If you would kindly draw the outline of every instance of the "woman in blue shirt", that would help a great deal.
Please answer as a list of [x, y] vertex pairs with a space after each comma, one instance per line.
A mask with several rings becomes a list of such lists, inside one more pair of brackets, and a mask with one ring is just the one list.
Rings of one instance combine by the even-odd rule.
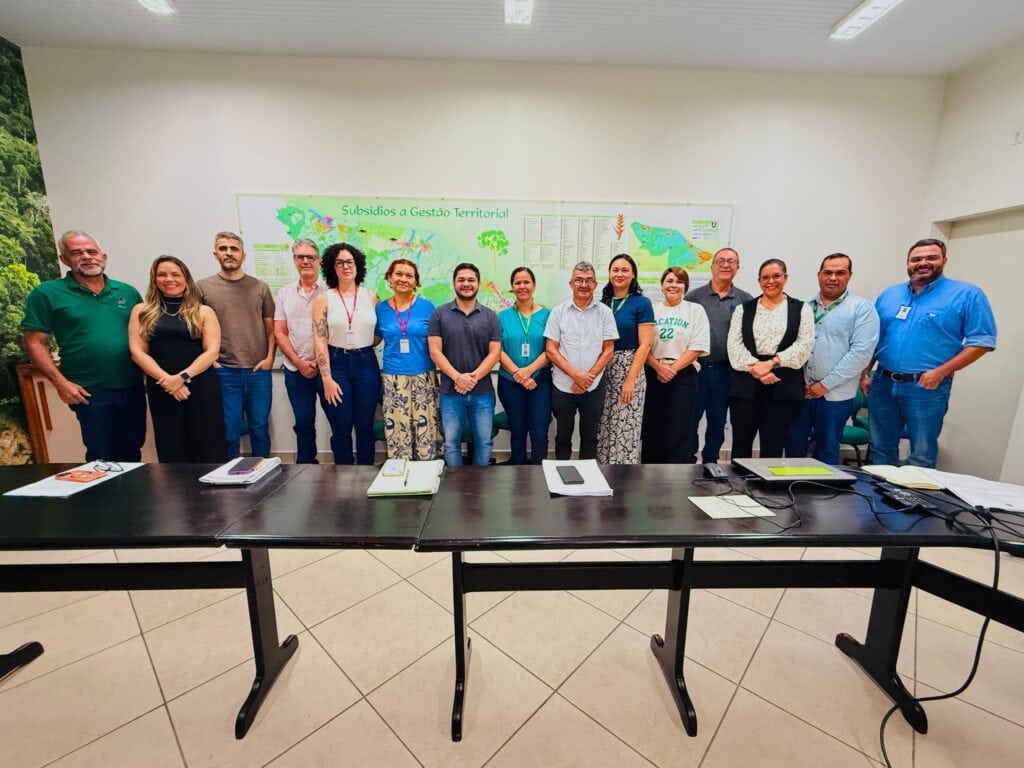
[[602, 301], [612, 309], [619, 335], [614, 344], [614, 354], [605, 371], [605, 399], [598, 433], [597, 460], [603, 464], [638, 464], [641, 457], [641, 432], [646, 386], [643, 368], [654, 341], [655, 318], [651, 301], [643, 296], [637, 278], [637, 265], [628, 254], [619, 254], [613, 258], [609, 266], [609, 280], [602, 293]]
[[[511, 276], [511, 286], [516, 299], [515, 305], [507, 308], [498, 314], [502, 332], [502, 348], [498, 384], [498, 395], [507, 416], [511, 437], [511, 464], [540, 464], [548, 453], [548, 427], [551, 416], [551, 368], [546, 355], [544, 333], [550, 310], [535, 303], [533, 297], [536, 286], [534, 272], [524, 265], [514, 270]], [[528, 461], [526, 445], [528, 435], [531, 449]]]
[[401, 257], [390, 264], [385, 276], [393, 292], [393, 297], [376, 305], [375, 345], [384, 340], [382, 385], [383, 391], [382, 408], [388, 457], [418, 460], [431, 460], [440, 457], [442, 452], [437, 374], [428, 352], [427, 337], [428, 322], [435, 308], [431, 302], [414, 294], [421, 281], [416, 263]]

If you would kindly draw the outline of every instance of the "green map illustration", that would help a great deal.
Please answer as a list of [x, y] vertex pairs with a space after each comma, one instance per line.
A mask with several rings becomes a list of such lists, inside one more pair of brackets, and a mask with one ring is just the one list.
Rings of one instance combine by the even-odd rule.
[[322, 250], [333, 243], [346, 242], [366, 254], [367, 268], [364, 284], [382, 298], [391, 294], [384, 276], [391, 261], [403, 257], [416, 263], [422, 280], [419, 293], [436, 305], [452, 299], [451, 279], [454, 266], [465, 261], [475, 264], [481, 271], [480, 301], [498, 312], [515, 301], [509, 287], [512, 268], [529, 265], [537, 277], [536, 301], [550, 306], [569, 297], [568, 279], [572, 268], [581, 259], [595, 264], [601, 284], [606, 279], [608, 263], [618, 253], [627, 252], [637, 261], [641, 283], [655, 287], [666, 266], [680, 266], [695, 274], [707, 273], [712, 253], [730, 240], [732, 206], [634, 205], [619, 203], [559, 203], [407, 198], [360, 198], [317, 196], [238, 195], [239, 225], [249, 253], [255, 255], [255, 275], [267, 281], [274, 291], [296, 278], [290, 257], [290, 246], [297, 238], [310, 238]]

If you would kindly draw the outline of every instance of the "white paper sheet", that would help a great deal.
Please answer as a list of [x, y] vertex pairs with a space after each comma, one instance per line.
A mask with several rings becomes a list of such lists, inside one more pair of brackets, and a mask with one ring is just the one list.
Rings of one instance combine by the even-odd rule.
[[[121, 462], [116, 462], [116, 466], [121, 467], [120, 471], [107, 471], [107, 475], [85, 483], [57, 479], [57, 475], [5, 492], [3, 496], [22, 497], [38, 497], [67, 498], [88, 489], [143, 466], [143, 463]], [[93, 471], [98, 470], [97, 464], [101, 466], [114, 464], [114, 462], [90, 462], [74, 468], [72, 471], [80, 470]]]
[[773, 512], [746, 495], [739, 494], [735, 495], [713, 496], [690, 496], [689, 500], [711, 518], [716, 519], [743, 518], [777, 516]]
[[[612, 496], [613, 492], [602, 472], [596, 460], [561, 461], [557, 460], [542, 460], [542, 467], [549, 492], [556, 495], [575, 496]], [[568, 485], [563, 483], [556, 469], [561, 466], [573, 466], [578, 470], [584, 481], [582, 484]]]

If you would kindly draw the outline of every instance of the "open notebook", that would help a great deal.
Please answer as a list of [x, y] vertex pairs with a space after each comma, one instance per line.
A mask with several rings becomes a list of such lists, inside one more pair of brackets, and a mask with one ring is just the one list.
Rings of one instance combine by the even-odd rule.
[[429, 461], [406, 461], [405, 472], [399, 475], [385, 475], [383, 467], [367, 490], [367, 497], [433, 495], [438, 491], [445, 464], [443, 460], [433, 460]]

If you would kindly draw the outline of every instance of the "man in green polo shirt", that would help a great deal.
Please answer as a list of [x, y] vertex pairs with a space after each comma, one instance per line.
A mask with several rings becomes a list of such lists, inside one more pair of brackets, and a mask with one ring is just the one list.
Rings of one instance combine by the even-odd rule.
[[[127, 327], [131, 309], [142, 300], [136, 288], [104, 276], [107, 255], [92, 236], [82, 231], [68, 231], [59, 240], [59, 258], [70, 269], [65, 277], [45, 282], [33, 290], [28, 297], [22, 327], [26, 348], [33, 363], [55, 386], [61, 398], [75, 412], [80, 424], [87, 460], [139, 461], [145, 436], [146, 405], [141, 371], [134, 364], [129, 353]], [[52, 358], [48, 346], [49, 336], [54, 336], [60, 351], [61, 361], [59, 368]]]

